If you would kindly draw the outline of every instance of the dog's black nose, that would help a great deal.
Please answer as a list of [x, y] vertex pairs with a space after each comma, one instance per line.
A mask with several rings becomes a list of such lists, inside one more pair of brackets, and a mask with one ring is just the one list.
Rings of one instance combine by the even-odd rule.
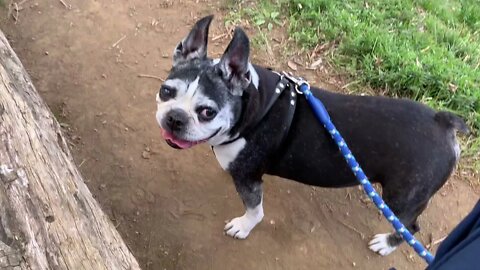
[[173, 131], [180, 131], [184, 128], [188, 121], [188, 115], [183, 111], [178, 109], [174, 109], [167, 113], [165, 117], [166, 126]]

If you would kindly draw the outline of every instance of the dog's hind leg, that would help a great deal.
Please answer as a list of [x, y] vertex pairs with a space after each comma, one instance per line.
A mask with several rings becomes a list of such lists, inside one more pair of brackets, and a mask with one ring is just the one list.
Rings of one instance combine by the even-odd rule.
[[[417, 220], [418, 216], [421, 214], [428, 204], [430, 196], [429, 196], [421, 191], [415, 192], [411, 189], [411, 193], [405, 194], [396, 189], [383, 188], [383, 198], [385, 202], [397, 216], [407, 229], [413, 234], [417, 233], [420, 229]], [[385, 256], [391, 253], [404, 241], [400, 234], [396, 232], [392, 233], [376, 234], [369, 243], [369, 248], [373, 251], [383, 256]]]
[[261, 179], [255, 180], [251, 180], [252, 178], [237, 177], [233, 176], [236, 189], [241, 198], [246, 209], [245, 215], [233, 219], [228, 223], [227, 223], [224, 229], [227, 235], [231, 236], [238, 239], [245, 239], [253, 228], [262, 220], [264, 215], [262, 202], [263, 202], [262, 182]]

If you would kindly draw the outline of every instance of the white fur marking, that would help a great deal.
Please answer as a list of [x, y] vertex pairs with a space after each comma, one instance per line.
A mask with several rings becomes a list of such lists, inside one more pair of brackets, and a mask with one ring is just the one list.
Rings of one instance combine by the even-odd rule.
[[388, 238], [390, 234], [388, 233], [384, 233], [386, 234], [379, 234], [375, 235], [373, 239], [369, 242], [369, 248], [376, 253], [377, 253], [383, 256], [386, 256], [393, 252], [397, 247], [393, 247], [388, 244]]
[[169, 79], [164, 82], [164, 85], [174, 88], [178, 91], [183, 93], [184, 92], [186, 91], [187, 85], [185, 82], [185, 81], [178, 79]]
[[200, 77], [198, 75], [195, 80], [191, 82], [188, 86], [186, 95], [190, 97], [194, 97], [193, 96], [198, 88], [199, 82]]
[[224, 230], [226, 234], [237, 239], [246, 239], [252, 229], [262, 220], [264, 216], [263, 207], [263, 199], [258, 206], [252, 209], [247, 209], [244, 215], [233, 219], [225, 226]]
[[235, 160], [240, 151], [245, 147], [246, 141], [244, 138], [240, 138], [235, 141], [231, 143], [224, 145], [218, 145], [213, 147], [213, 150], [218, 161], [221, 167], [225, 170], [227, 170], [231, 162]]
[[255, 87], [257, 90], [259, 86], [259, 76], [256, 71], [252, 64], [250, 62], [249, 65], [248, 65], [251, 76], [251, 81]]
[[281, 92], [279, 88], [276, 88], [275, 91], [278, 95], [280, 92]]
[[460, 158], [461, 152], [461, 150], [460, 146], [457, 140], [455, 138], [455, 141], [453, 147], [455, 155], [457, 162]]
[[295, 103], [294, 100], [291, 100], [290, 103], [293, 107]]

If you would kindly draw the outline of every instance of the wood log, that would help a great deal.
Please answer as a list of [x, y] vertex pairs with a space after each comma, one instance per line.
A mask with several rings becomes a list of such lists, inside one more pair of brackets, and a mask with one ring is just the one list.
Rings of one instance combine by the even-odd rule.
[[103, 212], [88, 189], [75, 165], [60, 126], [35, 89], [30, 78], [2, 32], [0, 30], [0, 269], [96, 269], [140, 269], [136, 260], [109, 219]]

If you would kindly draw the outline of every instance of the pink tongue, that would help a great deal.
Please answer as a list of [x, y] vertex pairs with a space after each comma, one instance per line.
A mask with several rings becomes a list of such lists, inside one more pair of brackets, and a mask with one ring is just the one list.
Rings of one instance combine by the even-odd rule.
[[186, 149], [184, 148], [189, 148], [197, 144], [197, 142], [192, 142], [183, 140], [173, 137], [173, 134], [164, 130], [165, 129], [161, 129], [162, 136], [163, 136], [165, 140], [168, 140], [176, 145], [181, 148]]

